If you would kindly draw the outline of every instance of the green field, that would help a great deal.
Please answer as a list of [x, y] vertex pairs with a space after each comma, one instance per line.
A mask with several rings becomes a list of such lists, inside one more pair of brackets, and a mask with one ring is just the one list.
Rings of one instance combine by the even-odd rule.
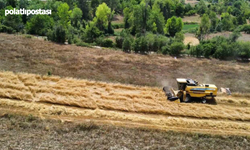
[[200, 25], [197, 24], [186, 24], [184, 25], [182, 30], [185, 31], [189, 30], [190, 29], [194, 29]]

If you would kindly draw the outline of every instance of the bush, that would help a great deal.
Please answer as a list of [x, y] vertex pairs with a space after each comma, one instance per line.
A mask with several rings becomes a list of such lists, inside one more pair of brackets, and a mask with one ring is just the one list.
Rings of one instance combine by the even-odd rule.
[[123, 41], [122, 46], [122, 50], [125, 52], [130, 52], [131, 50], [132, 45], [131, 47], [132, 43], [132, 42], [129, 38], [125, 38]]
[[114, 35], [112, 34], [114, 34], [114, 30], [111, 24], [111, 22], [109, 22], [108, 25], [107, 33], [110, 34]]
[[169, 54], [170, 50], [170, 46], [168, 45], [164, 46], [161, 48], [161, 50], [162, 54], [167, 55], [165, 54]]
[[12, 28], [4, 25], [0, 25], [0, 32], [3, 32], [11, 34], [16, 32], [17, 31]]
[[47, 36], [48, 38], [48, 40], [53, 41], [59, 43], [64, 43], [66, 40], [66, 36], [67, 30], [61, 25], [57, 25], [56, 27], [55, 25], [53, 32], [52, 30], [48, 30]]
[[69, 26], [67, 31], [67, 35], [68, 43], [71, 44], [77, 43], [79, 41], [78, 37], [79, 38], [78, 36], [79, 32], [77, 29], [72, 26]]
[[100, 37], [96, 39], [96, 43], [100, 46], [105, 47], [113, 47], [114, 45], [112, 40], [107, 38]]
[[136, 54], [137, 53], [147, 53], [148, 51], [148, 44], [147, 40], [145, 36], [142, 36], [135, 39], [137, 40], [134, 40], [133, 47], [133, 48]]
[[80, 41], [81, 42], [77, 42], [76, 45], [79, 46], [86, 47], [90, 47], [92, 46], [88, 43], [87, 43]]
[[249, 57], [250, 59], [250, 50], [249, 46], [250, 48], [250, 43], [248, 42], [240, 42], [239, 45], [238, 56], [242, 59], [246, 59], [246, 61]]
[[117, 36], [115, 40], [116, 42], [116, 47], [121, 48], [123, 47], [123, 44], [124, 38], [120, 36]]
[[116, 23], [112, 24], [113, 29], [125, 28], [124, 27], [124, 23]]
[[191, 10], [186, 13], [187, 16], [191, 16], [196, 14], [196, 11], [195, 10]]
[[116, 40], [116, 45], [118, 48], [122, 48], [124, 39], [126, 38], [130, 39], [128, 40], [131, 41], [133, 44], [133, 38], [130, 34], [128, 30], [124, 29], [123, 29], [120, 34], [120, 35], [116, 37], [115, 42]]
[[250, 34], [250, 25], [245, 24], [245, 25], [242, 26], [241, 31], [246, 32], [244, 33]]
[[84, 31], [84, 35], [82, 39], [86, 42], [91, 43], [95, 41], [97, 37], [98, 38], [99, 37], [104, 33], [97, 28], [95, 23], [94, 22], [90, 22], [87, 26], [86, 24], [86, 29]]
[[175, 56], [179, 56], [181, 52], [184, 48], [185, 47], [183, 43], [179, 42], [175, 42], [171, 44], [169, 54]]
[[53, 21], [52, 17], [45, 15], [37, 15], [33, 16], [30, 20], [30, 21], [27, 22], [26, 27], [28, 33], [33, 34], [44, 36], [47, 32], [49, 28], [50, 30], [54, 25], [54, 19]]
[[235, 51], [234, 51], [233, 44], [230, 44], [226, 42], [224, 42], [220, 44], [217, 48], [214, 54], [214, 57], [220, 59], [225, 59], [234, 57], [234, 52], [237, 52]]

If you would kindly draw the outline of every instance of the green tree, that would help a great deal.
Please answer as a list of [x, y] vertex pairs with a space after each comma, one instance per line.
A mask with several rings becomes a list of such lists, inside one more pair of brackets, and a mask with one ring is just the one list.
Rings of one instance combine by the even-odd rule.
[[[8, 27], [10, 27], [14, 30], [18, 32], [22, 30], [20, 29], [23, 29], [24, 25], [23, 26], [21, 15], [6, 15], [8, 16], [4, 16], [2, 19], [2, 24]], [[7, 6], [6, 9], [10, 10], [14, 10], [13, 7], [9, 6]]]
[[229, 40], [232, 42], [236, 42], [236, 41], [241, 35], [241, 33], [237, 30], [236, 30], [229, 36]]
[[222, 29], [228, 31], [232, 30], [234, 27], [233, 20], [230, 14], [226, 13], [222, 13], [221, 17]]
[[65, 28], [67, 28], [70, 23], [70, 20], [69, 19], [72, 11], [70, 10], [69, 9], [69, 5], [67, 3], [63, 3], [57, 8], [58, 12], [58, 17], [59, 15], [61, 25]]
[[91, 14], [91, 8], [90, 4], [91, 4], [89, 0], [75, 0], [78, 2], [76, 3], [78, 7], [82, 10], [83, 16], [82, 14], [82, 19], [87, 20], [91, 20], [92, 19], [91, 15], [94, 16], [94, 14]]
[[177, 16], [182, 17], [183, 17], [184, 13], [185, 10], [183, 9], [185, 9], [183, 4], [182, 3], [178, 3], [176, 6], [176, 8], [175, 12]]
[[31, 34], [42, 35], [42, 36], [46, 35], [47, 31], [53, 27], [54, 26], [54, 22], [52, 18], [53, 17], [51, 17], [47, 15], [35, 15], [27, 22], [26, 26], [27, 32]]
[[250, 48], [250, 43], [248, 42], [240, 42], [239, 44], [239, 48], [238, 55], [240, 58], [248, 60], [249, 57], [250, 59], [250, 51], [249, 46]]
[[204, 40], [204, 39], [208, 33], [210, 28], [210, 23], [209, 18], [207, 14], [204, 14], [201, 19], [201, 22], [198, 30], [196, 34], [196, 36], [197, 36], [199, 40]]
[[197, 8], [197, 12], [199, 15], [203, 15], [207, 10], [207, 7], [204, 1], [205, 0], [201, 0], [198, 4]]
[[94, 21], [94, 22], [98, 27], [101, 31], [103, 31], [108, 28], [109, 21], [110, 19], [111, 14], [112, 16], [111, 9], [105, 4], [107, 3], [103, 3], [98, 6], [95, 15], [96, 13], [96, 16], [93, 21]]
[[55, 29], [51, 30], [49, 29], [47, 33], [48, 40], [53, 41], [59, 43], [64, 43], [66, 40], [66, 34], [67, 32], [65, 28], [61, 24], [57, 24], [54, 28]]
[[181, 18], [173, 16], [174, 17], [172, 17], [169, 19], [168, 19], [164, 29], [165, 33], [170, 35], [170, 36], [174, 37], [176, 33], [181, 31], [183, 27], [183, 23]]
[[86, 29], [84, 31], [83, 40], [86, 42], [91, 43], [95, 41], [95, 39], [101, 36], [103, 32], [102, 32], [97, 28], [95, 23], [93, 22], [88, 22], [90, 23], [86, 25]]
[[186, 14], [188, 12], [194, 9], [192, 7], [190, 4], [190, 3], [189, 3], [185, 5], [185, 9], [184, 10]]
[[96, 9], [99, 5], [100, 4], [100, 0], [91, 0], [91, 5], [90, 3], [92, 10], [92, 14], [95, 15]]
[[123, 41], [122, 46], [122, 50], [125, 52], [130, 52], [132, 48], [132, 43], [133, 41], [129, 38], [125, 38]]
[[73, 27], [77, 27], [78, 21], [80, 21], [82, 17], [82, 12], [80, 8], [76, 7], [75, 7], [72, 12], [70, 16], [71, 23]]
[[16, 8], [17, 4], [17, 0], [7, 0], [6, 3], [7, 1], [6, 6], [10, 6], [14, 8]]
[[[23, 8], [27, 9], [29, 4], [29, 1], [27, 0], [20, 0], [19, 3], [19, 8]], [[27, 21], [27, 16], [26, 15], [22, 15], [22, 21], [25, 25]]]
[[165, 19], [166, 20], [167, 20], [173, 16], [175, 12], [175, 6], [174, 1], [170, 0], [155, 0], [154, 3], [154, 5], [159, 5], [157, 6], [161, 9], [161, 13], [162, 12]]
[[181, 32], [177, 32], [175, 35], [175, 40], [178, 42], [183, 42], [184, 38], [185, 38], [183, 33]]
[[219, 19], [218, 20], [217, 16], [215, 12], [210, 12], [209, 17], [211, 22], [210, 31], [213, 32], [215, 31], [218, 25]]
[[160, 7], [159, 9], [157, 5], [154, 5], [151, 12], [147, 23], [150, 30], [151, 31], [155, 32], [154, 33], [156, 32], [162, 34], [164, 33], [164, 24], [165, 22], [164, 17], [162, 13], [161, 11], [160, 13]]
[[210, 57], [213, 50], [213, 45], [211, 43], [207, 43], [203, 45], [203, 54], [205, 58], [209, 58]]
[[182, 53], [181, 52], [184, 48], [184, 44], [181, 42], [175, 42], [171, 44], [169, 54], [174, 56], [178, 56]]
[[124, 23], [124, 27], [125, 29], [129, 28], [129, 21], [128, 21], [130, 16], [130, 12], [131, 13], [129, 8], [127, 6], [126, 9], [125, 7], [123, 11], [124, 19], [123, 17]]
[[6, 0], [0, 0], [0, 9], [2, 9], [6, 7]]
[[237, 23], [237, 25], [242, 25], [247, 23], [246, 18], [242, 15], [240, 15], [236, 17]]
[[130, 18], [129, 19], [130, 29], [131, 31], [135, 30], [135, 33], [146, 33], [147, 25], [147, 21], [149, 17], [150, 13], [150, 8], [143, 0], [139, 5], [135, 5], [133, 8], [133, 12]]
[[100, 0], [103, 2], [101, 3], [106, 3], [109, 8], [111, 8], [111, 11], [115, 10], [118, 6], [120, 2], [118, 1], [120, 0]]

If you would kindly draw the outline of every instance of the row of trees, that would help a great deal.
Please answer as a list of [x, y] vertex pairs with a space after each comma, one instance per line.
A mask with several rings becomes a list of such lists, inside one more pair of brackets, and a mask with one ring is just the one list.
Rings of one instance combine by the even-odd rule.
[[[184, 37], [182, 32], [183, 24], [181, 17], [185, 15], [192, 15], [196, 13], [202, 17], [201, 22], [196, 32], [196, 36], [203, 42], [197, 47], [192, 47], [190, 53], [191, 55], [208, 57], [212, 56], [221, 59], [226, 59], [218, 54], [219, 52], [215, 53], [216, 50], [211, 50], [210, 54], [207, 49], [207, 46], [203, 47], [202, 44], [205, 40], [208, 33], [220, 31], [224, 30], [229, 31], [233, 30], [237, 27], [237, 31], [243, 31], [250, 34], [250, 26], [246, 24], [246, 18], [250, 17], [249, 4], [242, 0], [238, 1], [230, 0], [223, 0], [218, 4], [214, 1], [205, 1], [201, 0], [195, 7], [178, 0], [90, 0], [49, 0], [45, 3], [38, 0], [34, 0], [30, 1], [26, 0], [0, 0], [0, 31], [11, 33], [16, 32], [24, 32], [37, 35], [47, 36], [49, 40], [61, 43], [68, 41], [69, 44], [75, 43], [79, 45], [87, 45], [83, 43], [94, 43], [98, 45], [109, 47], [115, 46], [122, 49], [127, 52], [133, 51], [137, 53], [146, 53], [151, 51], [160, 52], [164, 54], [179, 55], [184, 48], [183, 41]], [[4, 9], [14, 9], [12, 8], [41, 9], [51, 9], [53, 14], [49, 16], [43, 15], [26, 16], [16, 15], [4, 16]], [[124, 29], [116, 39], [115, 45], [112, 40], [105, 38], [105, 36], [114, 34], [112, 22], [114, 14], [120, 14], [124, 16]], [[234, 56], [248, 57], [239, 50]], [[220, 47], [215, 48], [220, 50]], [[236, 41], [230, 41], [236, 43]], [[225, 55], [227, 58], [229, 55]]]
[[250, 59], [250, 42], [242, 42], [236, 41], [240, 35], [240, 33], [239, 32], [235, 32], [231, 34], [229, 38], [227, 38], [219, 36], [213, 38], [209, 40], [205, 40], [203, 41], [198, 45], [193, 47], [189, 50], [189, 54], [194, 56], [199, 57], [203, 56], [207, 58], [214, 57], [214, 58], [223, 59], [237, 59], [239, 58], [244, 60], [248, 60], [249, 57]]

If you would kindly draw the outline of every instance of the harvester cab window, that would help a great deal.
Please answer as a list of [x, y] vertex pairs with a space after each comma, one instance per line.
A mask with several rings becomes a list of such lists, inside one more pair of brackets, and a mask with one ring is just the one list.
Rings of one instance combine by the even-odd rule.
[[197, 86], [197, 83], [199, 83], [191, 79], [189, 79], [187, 80], [188, 86]]
[[181, 90], [185, 90], [186, 86], [186, 83], [178, 83], [178, 89]]

